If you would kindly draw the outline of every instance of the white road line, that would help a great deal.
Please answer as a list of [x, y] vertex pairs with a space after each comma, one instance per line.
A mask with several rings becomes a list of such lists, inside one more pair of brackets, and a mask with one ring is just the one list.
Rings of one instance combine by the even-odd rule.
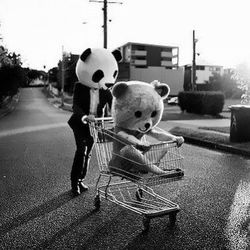
[[21, 128], [14, 129], [8, 130], [7, 130], [0, 132], [0, 137], [10, 136], [18, 134], [28, 133], [38, 131], [45, 130], [53, 128], [64, 127], [68, 126], [68, 124], [64, 122], [60, 122], [62, 123], [50, 124], [48, 124], [36, 126], [29, 126]]

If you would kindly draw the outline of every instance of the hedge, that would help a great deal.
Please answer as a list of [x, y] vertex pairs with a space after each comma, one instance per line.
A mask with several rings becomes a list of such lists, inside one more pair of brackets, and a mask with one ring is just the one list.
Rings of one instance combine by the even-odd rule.
[[202, 114], [216, 115], [222, 112], [224, 104], [225, 98], [224, 94], [222, 92], [218, 91], [183, 91], [178, 93], [178, 99], [179, 105], [182, 111], [185, 111], [189, 113]]

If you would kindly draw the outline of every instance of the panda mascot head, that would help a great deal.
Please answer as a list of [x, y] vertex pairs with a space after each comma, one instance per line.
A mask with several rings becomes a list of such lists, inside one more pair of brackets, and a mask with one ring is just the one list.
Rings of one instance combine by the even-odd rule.
[[102, 89], [100, 88], [106, 89], [112, 86], [115, 82], [118, 75], [118, 66], [117, 62], [118, 62], [122, 59], [120, 50], [115, 50], [112, 52], [104, 48], [88, 48], [82, 53], [77, 62], [76, 67], [76, 74], [79, 82], [88, 87], [96, 89]]

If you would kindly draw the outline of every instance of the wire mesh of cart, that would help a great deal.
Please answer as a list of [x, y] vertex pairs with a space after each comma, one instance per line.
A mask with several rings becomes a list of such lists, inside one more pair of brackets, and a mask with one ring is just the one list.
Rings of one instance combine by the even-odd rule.
[[[90, 131], [95, 143], [95, 149], [100, 173], [96, 185], [95, 207], [98, 209], [100, 208], [101, 197], [132, 211], [144, 216], [143, 221], [145, 231], [149, 226], [150, 219], [156, 217], [165, 215], [169, 215], [170, 225], [173, 226], [176, 220], [176, 215], [180, 210], [179, 205], [155, 193], [152, 187], [157, 185], [182, 179], [184, 175], [183, 164], [183, 158], [176, 143], [172, 141], [153, 144], [143, 153], [147, 165], [154, 164], [165, 172], [159, 175], [148, 173], [132, 172], [121, 169], [120, 166], [109, 165], [113, 157], [119, 157], [128, 164], [141, 164], [118, 154], [113, 152], [113, 144], [115, 140], [119, 140], [119, 142], [124, 144], [124, 146], [128, 146], [127, 143], [122, 140], [114, 133], [114, 126], [113, 119], [109, 117], [104, 118], [99, 118], [95, 119], [95, 122], [90, 122]], [[146, 136], [144, 136], [143, 140], [147, 140]]]

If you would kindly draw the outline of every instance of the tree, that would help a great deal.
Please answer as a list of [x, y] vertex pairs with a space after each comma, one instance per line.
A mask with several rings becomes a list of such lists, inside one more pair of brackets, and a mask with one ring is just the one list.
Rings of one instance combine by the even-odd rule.
[[222, 75], [221, 75], [217, 73], [213, 73], [213, 74], [212, 78], [211, 76], [208, 82], [209, 88], [209, 90], [218, 91], [222, 91], [224, 94], [226, 98], [238, 98], [241, 96], [242, 92], [237, 86], [236, 80], [232, 78], [233, 72], [229, 72]]
[[77, 77], [75, 71], [76, 64], [79, 57], [78, 55], [68, 54], [67, 53], [64, 57], [63, 65], [61, 59], [58, 64], [58, 70], [59, 68], [57, 75], [58, 83], [57, 87], [60, 91], [61, 90], [62, 82], [62, 75], [64, 78], [64, 91], [68, 92], [69, 93], [73, 93], [73, 90], [74, 84], [77, 80]]
[[4, 65], [11, 65], [12, 63], [11, 59], [8, 57], [8, 50], [6, 49], [2, 46], [0, 46], [0, 67]]
[[17, 65], [21, 66], [22, 64], [21, 55], [19, 54], [14, 53], [16, 52], [10, 52], [8, 55], [8, 57], [12, 62], [13, 65]]
[[0, 68], [0, 95], [1, 97], [6, 96], [12, 96], [16, 94], [20, 85], [21, 82], [25, 81], [25, 77], [24, 72], [20, 66], [12, 65], [5, 65]]
[[48, 79], [50, 83], [57, 82], [57, 79], [58, 69], [59, 71], [58, 67], [53, 67], [55, 68], [52, 68], [48, 71], [49, 79]]

